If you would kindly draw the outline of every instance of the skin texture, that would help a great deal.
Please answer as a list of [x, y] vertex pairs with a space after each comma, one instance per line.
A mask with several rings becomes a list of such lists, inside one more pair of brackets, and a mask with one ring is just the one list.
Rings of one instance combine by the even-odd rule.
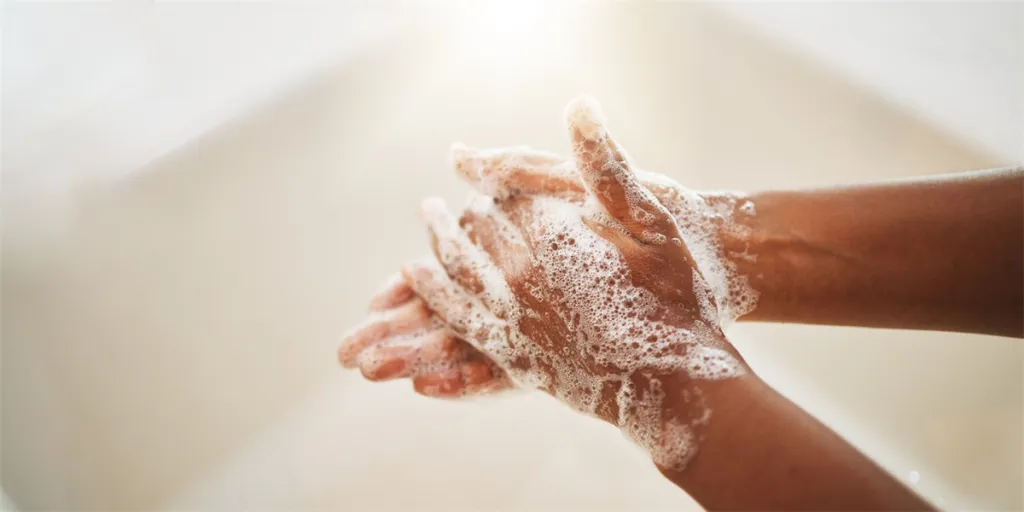
[[[574, 407], [627, 430], [645, 429], [657, 435], [637, 441], [650, 450], [662, 473], [709, 509], [812, 510], [922, 510], [931, 508], [843, 440], [755, 377], [728, 343], [717, 320], [727, 320], [728, 315], [701, 306], [694, 290], [709, 289], [686, 244], [656, 243], [652, 231], [670, 241], [694, 211], [728, 211], [727, 216], [708, 214], [723, 254], [744, 278], [758, 274], [756, 265], [774, 261], [765, 254], [785, 244], [761, 235], [775, 211], [761, 196], [746, 198], [728, 194], [697, 194], [667, 180], [635, 173], [621, 150], [604, 131], [570, 123], [576, 163], [522, 148], [481, 152], [460, 146], [452, 149], [456, 170], [482, 192], [496, 197], [492, 208], [470, 208], [456, 220], [435, 204], [425, 208], [437, 262], [413, 262], [372, 300], [371, 308], [379, 315], [349, 333], [338, 354], [345, 367], [359, 367], [370, 380], [410, 377], [419, 393], [446, 399], [510, 389], [515, 382], [529, 381]], [[704, 342], [712, 342], [735, 358], [742, 370], [730, 379], [696, 379], [683, 368], [630, 368], [629, 384], [640, 390], [655, 380], [667, 391], [655, 414], [629, 414], [615, 408], [614, 389], [598, 389], [597, 406], [590, 410], [577, 394], [567, 394], [557, 377], [565, 367], [597, 377], [624, 372], [570, 350], [567, 356], [524, 360], [518, 355], [572, 348], [578, 326], [564, 320], [582, 312], [565, 310], [564, 292], [550, 282], [550, 269], [537, 269], [538, 259], [534, 217], [546, 215], [531, 195], [552, 196], [575, 206], [591, 198], [599, 202], [612, 219], [580, 217], [587, 228], [613, 244], [627, 265], [629, 283], [654, 293], [659, 301], [652, 319], [689, 329], [700, 323]], [[508, 285], [515, 309], [532, 311], [539, 320], [518, 322], [519, 335], [495, 335], [495, 328], [508, 318], [501, 301], [487, 307], [487, 276], [480, 273], [480, 261], [494, 265]], [[665, 454], [673, 425], [689, 427], [700, 442], [696, 453], [666, 453], [685, 459], [685, 467]], [[766, 305], [796, 304], [781, 277], [761, 295], [760, 307], [751, 316], [760, 320], [785, 319], [784, 308], [763, 317], [754, 316]], [[495, 214], [510, 221], [523, 238], [521, 243], [510, 243], [495, 230]], [[732, 280], [714, 294], [719, 304], [738, 286]], [[672, 349], [684, 356], [695, 345], [681, 342]], [[486, 323], [466, 310], [492, 314]], [[814, 266], [816, 259], [781, 259]], [[567, 262], [558, 272], [574, 272]], [[606, 339], [597, 344], [614, 344], [622, 340]], [[544, 289], [540, 299], [528, 290]], [[467, 309], [466, 296], [478, 300]], [[636, 214], [637, 196], [644, 213]], [[763, 274], [754, 285], [765, 285]], [[803, 282], [813, 290], [813, 278]], [[710, 422], [702, 412], [712, 410]], [[854, 300], [843, 307], [859, 307]], [[752, 208], [758, 215], [743, 214]]]
[[717, 381], [705, 389], [705, 399], [714, 413], [696, 455], [683, 471], [660, 470], [668, 479], [683, 489], [708, 510], [778, 510], [782, 511], [869, 510], [932, 510], [931, 506], [824, 425], [775, 391], [751, 373], [739, 378]]
[[[743, 372], [745, 366], [722, 335], [713, 301], [699, 299], [712, 296], [669, 211], [636, 181], [624, 156], [603, 128], [588, 127], [589, 117], [583, 116], [569, 124], [580, 175], [596, 208], [585, 209], [566, 201], [520, 194], [492, 200], [485, 197], [456, 220], [437, 201], [424, 202], [424, 214], [438, 263], [413, 263], [404, 268], [405, 279], [455, 334], [487, 354], [517, 381], [544, 390], [580, 411], [590, 413], [620, 427], [648, 449], [664, 467], [680, 467], [692, 448], [683, 438], [694, 435], [702, 426], [703, 410], [698, 403], [680, 401], [664, 409], [660, 395], [665, 379], [672, 378], [673, 392], [689, 390], [699, 394], [699, 385], [681, 368], [688, 364], [725, 373]], [[570, 276], [573, 263], [588, 247], [592, 259], [580, 259], [581, 268], [607, 268], [600, 287], [589, 281], [575, 287]], [[623, 327], [620, 317], [606, 318], [607, 312], [620, 306], [611, 298], [617, 290], [642, 290], [646, 295], [627, 294], [623, 314], [627, 323], [658, 325], [649, 332]], [[644, 355], [642, 341], [656, 342], [655, 331], [662, 337], [657, 349]], [[576, 105], [586, 113], [593, 114], [593, 106]], [[597, 249], [599, 238], [607, 242], [607, 249]], [[489, 281], [491, 275], [500, 275], [500, 282]]]
[[489, 358], [464, 340], [457, 337], [412, 289], [401, 275], [394, 275], [370, 302], [371, 317], [348, 334], [338, 352], [339, 361], [347, 368], [359, 368], [366, 379], [378, 381], [406, 378], [412, 379], [415, 392], [439, 398], [454, 398], [469, 395], [492, 393], [511, 389], [513, 385], [504, 371]]
[[[746, 196], [697, 192], [706, 204], [734, 209], [749, 200], [757, 214], [753, 216], [735, 215], [743, 229], [720, 229], [716, 234], [726, 258], [759, 294], [756, 308], [739, 320], [955, 331], [1024, 338], [1024, 212], [1024, 167], [819, 190], [767, 192]], [[551, 195], [582, 203], [585, 189], [576, 174], [551, 171], [571, 161], [523, 148], [478, 151], [457, 146], [452, 153], [457, 172], [473, 184], [488, 180], [514, 193]], [[371, 303], [371, 311], [383, 311], [421, 300], [397, 273]], [[502, 391], [512, 386], [500, 368], [491, 367], [490, 384], [468, 390], [456, 382], [449, 383], [452, 397], [475, 391]], [[638, 180], [674, 212], [686, 206], [673, 200], [677, 189], [661, 180], [647, 182], [642, 174]], [[464, 341], [462, 349], [451, 353], [454, 358], [480, 359]], [[363, 369], [370, 380], [384, 380], [402, 375]], [[356, 365], [352, 350], [342, 349], [341, 360], [348, 368]], [[444, 331], [443, 324], [436, 321], [434, 329]]]
[[740, 272], [750, 276], [752, 285], [761, 293], [760, 303], [746, 320], [968, 332], [1024, 338], [1024, 167], [819, 190], [761, 193], [750, 197], [758, 213], [751, 220], [751, 235], [743, 238], [723, 236], [724, 244], [751, 247], [757, 262], [737, 260]]

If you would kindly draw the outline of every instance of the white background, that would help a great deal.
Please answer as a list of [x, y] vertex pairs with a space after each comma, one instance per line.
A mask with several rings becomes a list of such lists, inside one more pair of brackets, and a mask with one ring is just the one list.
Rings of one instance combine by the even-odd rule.
[[[23, 509], [637, 510], [695, 508], [613, 429], [566, 411], [543, 396], [522, 395], [465, 403], [438, 403], [413, 395], [405, 382], [375, 386], [337, 368], [332, 355], [342, 330], [361, 318], [364, 302], [383, 276], [426, 248], [414, 207], [425, 194], [441, 195], [457, 205], [466, 191], [446, 169], [446, 148], [454, 139], [480, 146], [526, 144], [564, 152], [560, 108], [574, 95], [591, 92], [603, 101], [614, 130], [640, 164], [697, 188], [759, 189], [823, 185], [1005, 165], [1022, 160], [1021, 8], [1019, 4], [748, 5], [723, 8], [684, 4], [621, 4], [605, 7], [520, 3], [470, 9], [448, 4], [151, 4], [116, 2], [96, 5], [5, 3], [3, 17], [3, 352], [2, 481], [5, 492]], [[841, 432], [902, 479], [917, 471], [920, 491], [945, 508], [1021, 509], [1022, 346], [1014, 340], [947, 334], [742, 324], [729, 333], [756, 370], [782, 391]]]

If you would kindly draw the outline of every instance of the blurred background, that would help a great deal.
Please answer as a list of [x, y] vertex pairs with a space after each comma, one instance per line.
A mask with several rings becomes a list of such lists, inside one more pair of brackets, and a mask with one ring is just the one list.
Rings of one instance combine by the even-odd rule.
[[[392, 2], [3, 4], [2, 21], [2, 481], [5, 508], [45, 510], [700, 510], [612, 427], [581, 417], [538, 393], [452, 403], [420, 398], [407, 382], [372, 385], [338, 367], [334, 354], [341, 332], [364, 317], [365, 302], [386, 275], [427, 248], [415, 211], [422, 196], [439, 195], [459, 205], [467, 190], [446, 167], [447, 148], [455, 140], [481, 147], [522, 144], [567, 153], [561, 111], [568, 99], [585, 92], [599, 97], [620, 140], [640, 165], [696, 188], [753, 190], [817, 186], [1011, 165], [1024, 161], [1024, 4], [1020, 3], [726, 3]], [[936, 504], [950, 510], [1021, 510], [1024, 344], [1017, 340], [958, 334], [739, 323], [729, 334], [760, 375]]]

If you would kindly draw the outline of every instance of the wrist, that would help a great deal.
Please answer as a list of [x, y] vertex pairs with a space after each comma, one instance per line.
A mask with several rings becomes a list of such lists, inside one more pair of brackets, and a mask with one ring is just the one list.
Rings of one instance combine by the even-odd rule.
[[695, 440], [693, 449], [684, 465], [669, 466], [655, 462], [659, 469], [674, 480], [681, 478], [700, 480], [732, 469], [736, 464], [737, 457], [742, 457], [746, 448], [740, 445], [739, 439], [749, 435], [749, 431], [759, 429], [758, 425], [751, 425], [751, 411], [757, 408], [757, 403], [767, 386], [756, 374], [748, 370], [743, 374], [732, 378], [713, 381], [692, 381], [687, 393], [678, 393], [673, 403], [666, 403], [666, 411], [673, 421], [692, 421], [697, 416], [702, 420], [691, 425]]
[[807, 194], [802, 192], [764, 192], [747, 197], [756, 213], [745, 220], [741, 233], [724, 233], [722, 242], [727, 254], [734, 254], [738, 250], [744, 250], [751, 257], [730, 259], [738, 273], [745, 276], [749, 284], [758, 293], [758, 304], [744, 320], [807, 323], [819, 323], [819, 312], [831, 309], [833, 301], [844, 296], [849, 290], [845, 277], [856, 273], [861, 263], [855, 251], [836, 247], [825, 240], [836, 232], [823, 221], [833, 215], [826, 201], [815, 201], [807, 204]]
[[759, 236], [758, 209], [753, 197], [741, 192], [698, 192], [673, 203], [670, 209], [677, 217], [677, 223], [684, 235], [687, 245], [716, 300], [720, 324], [725, 328], [734, 321], [755, 309], [758, 302], [758, 292], [753, 283], [756, 276], [763, 273], [758, 267]]
[[[756, 298], [756, 305], [738, 316], [749, 321], [801, 321], [800, 312], [806, 308], [808, 295], [831, 276], [843, 273], [851, 263], [849, 259], [837, 254], [820, 244], [814, 234], [792, 230], [801, 214], [792, 210], [793, 192], [767, 192], [744, 196], [737, 207], [731, 223], [725, 223], [719, 233], [723, 256], [735, 273], [738, 283], [731, 283], [730, 290], [746, 286]], [[827, 209], [821, 208], [814, 214], [828, 216]]]
[[[733, 413], [720, 417], [721, 410], [742, 407], [749, 401], [738, 395], [751, 389], [752, 383], [761, 382], [723, 337], [719, 348], [729, 353], [737, 370], [735, 375], [723, 378], [718, 378], [696, 375], [690, 366], [665, 374], [638, 372], [630, 377], [634, 384], [634, 390], [650, 389], [658, 398], [656, 411], [644, 410], [646, 399], [638, 399], [634, 411], [620, 427], [635, 441], [648, 451], [656, 465], [663, 470], [678, 471], [685, 469], [691, 459], [700, 452], [701, 447], [711, 430], [728, 429], [736, 417]], [[656, 386], [642, 383], [644, 379], [656, 380]], [[643, 397], [643, 393], [638, 393], [637, 398]]]

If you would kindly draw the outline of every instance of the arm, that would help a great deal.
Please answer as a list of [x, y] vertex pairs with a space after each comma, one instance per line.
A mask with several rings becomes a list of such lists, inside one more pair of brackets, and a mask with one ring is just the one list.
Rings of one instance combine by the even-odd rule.
[[[736, 209], [717, 235], [722, 257], [734, 263], [739, 274], [760, 296], [755, 309], [743, 320], [959, 331], [1022, 337], [1024, 331], [1024, 167], [927, 177], [882, 183], [813, 190], [764, 192], [745, 197], [718, 193], [700, 194], [707, 203], [692, 200], [693, 192], [663, 176], [647, 173], [638, 177], [676, 217], [681, 227], [688, 225], [694, 214], [711, 204], [717, 210], [727, 204]], [[461, 147], [455, 153], [456, 168], [467, 180], [500, 183], [499, 189], [521, 193], [553, 195], [581, 201], [583, 188], [572, 168], [574, 163], [550, 154], [519, 148], [475, 152]], [[738, 209], [752, 202], [754, 216]], [[734, 229], [733, 220], [748, 229]], [[745, 288], [743, 281], [729, 284]], [[731, 290], [723, 290], [726, 303]]]
[[752, 373], [739, 378], [721, 381], [705, 387], [705, 397], [714, 414], [705, 431], [705, 437], [696, 455], [682, 471], [661, 470], [668, 479], [686, 491], [708, 510], [932, 510], [931, 506], [896, 480], [827, 427], [775, 391]]
[[[414, 300], [351, 333], [339, 354], [345, 364], [358, 365], [371, 380], [410, 376], [425, 395], [453, 397], [502, 374], [469, 372], [458, 357], [441, 359], [458, 363], [438, 370], [432, 342], [408, 344], [414, 317], [424, 325], [442, 325], [490, 359], [518, 385], [543, 390], [570, 406], [615, 425], [646, 450], [664, 474], [709, 509], [920, 510], [931, 507], [823, 425], [763, 384], [724, 337], [713, 291], [682, 238], [676, 219], [635, 176], [627, 159], [607, 133], [597, 106], [588, 101], [575, 101], [567, 111], [578, 171], [588, 201], [581, 203], [548, 197], [510, 194], [482, 180], [470, 181], [495, 197], [477, 196], [457, 220], [438, 200], [425, 202], [423, 212], [437, 260], [407, 264], [402, 273], [417, 298], [400, 286], [384, 292], [374, 303], [383, 307]], [[507, 173], [497, 183], [534, 187], [521, 174]], [[426, 323], [428, 310], [441, 321]]]
[[[753, 234], [742, 243], [748, 243], [757, 261], [736, 260], [740, 272], [747, 275], [761, 296], [757, 306], [744, 320], [958, 331], [1021, 337], [1024, 331], [1024, 167], [1011, 170], [985, 171], [868, 185], [805, 191], [766, 192], [750, 196], [757, 212], [750, 220]], [[725, 234], [725, 246], [741, 243]]]
[[[694, 417], [694, 402], [699, 402], [712, 413], [700, 432], [701, 443], [683, 470], [661, 467], [662, 474], [710, 510], [931, 510], [929, 505], [820, 422], [769, 387], [751, 371], [736, 378], [701, 383], [695, 392], [692, 380], [685, 374], [667, 377], [663, 386], [668, 390], [660, 418], [670, 423], [687, 422]], [[403, 280], [384, 289], [372, 303], [379, 313], [348, 336], [339, 354], [346, 367], [359, 366], [366, 377], [374, 381], [410, 377], [417, 392], [433, 397], [450, 398], [509, 389], [512, 385], [505, 373], [494, 364], [483, 364], [484, 357], [425, 316], [426, 306]], [[418, 343], [409, 343], [410, 337], [424, 340]]]

